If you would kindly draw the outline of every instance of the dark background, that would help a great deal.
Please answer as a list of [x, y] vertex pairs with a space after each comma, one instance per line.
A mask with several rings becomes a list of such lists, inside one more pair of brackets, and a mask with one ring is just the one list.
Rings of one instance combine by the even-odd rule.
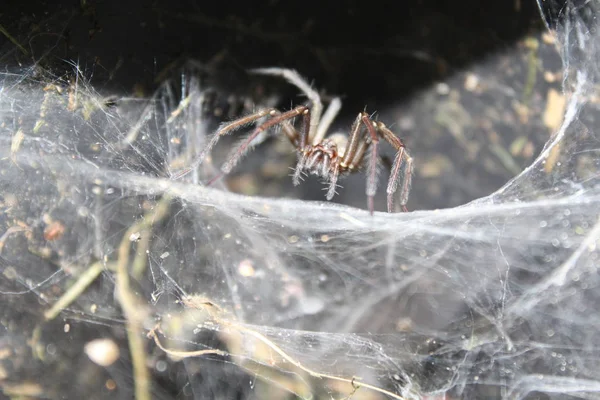
[[[110, 89], [131, 91], [135, 84], [151, 90], [159, 73], [173, 62], [191, 58], [205, 62], [225, 51], [232, 62], [240, 68], [263, 66], [293, 66], [328, 92], [345, 95], [347, 108], [377, 107], [411, 95], [415, 90], [446, 77], [485, 56], [508, 48], [523, 35], [542, 28], [539, 12], [534, 0], [512, 0], [483, 2], [471, 0], [461, 2], [433, 0], [389, 3], [381, 1], [210, 1], [159, 1], [35, 1], [13, 2], [1, 10], [0, 21], [8, 34], [21, 43], [28, 53], [19, 52], [20, 62], [41, 61], [58, 65], [59, 59], [75, 61], [98, 82]], [[0, 46], [3, 63], [12, 61], [11, 42]]]

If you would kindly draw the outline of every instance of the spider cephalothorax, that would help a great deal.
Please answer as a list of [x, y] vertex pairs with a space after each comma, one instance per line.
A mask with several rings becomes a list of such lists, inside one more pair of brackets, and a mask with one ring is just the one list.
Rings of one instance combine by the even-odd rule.
[[338, 144], [330, 138], [326, 138], [321, 143], [314, 145], [308, 144], [299, 151], [299, 161], [296, 167], [293, 180], [295, 185], [300, 184], [300, 175], [305, 171], [313, 175], [319, 176], [331, 184], [326, 197], [329, 200], [335, 195], [335, 177], [339, 176], [340, 170], [341, 156], [340, 151], [344, 148], [338, 149]]
[[[264, 109], [222, 125], [210, 140], [208, 145], [191, 167], [178, 174], [176, 178], [183, 176], [199, 165], [221, 137], [263, 118], [268, 119], [257, 126], [251, 134], [232, 153], [221, 169], [224, 174], [229, 173], [235, 165], [248, 150], [256, 137], [261, 133], [275, 126], [281, 126], [282, 130], [297, 150], [298, 160], [293, 177], [294, 184], [299, 185], [303, 173], [316, 175], [324, 179], [328, 184], [326, 199], [331, 200], [335, 194], [338, 178], [342, 175], [357, 171], [363, 164], [368, 152], [367, 179], [366, 191], [370, 213], [374, 208], [373, 202], [377, 185], [377, 170], [379, 158], [378, 148], [380, 139], [387, 141], [397, 152], [392, 165], [387, 189], [388, 199], [388, 212], [392, 212], [394, 195], [400, 185], [399, 199], [401, 208], [405, 211], [412, 178], [413, 162], [401, 140], [381, 122], [375, 121], [365, 112], [359, 113], [352, 126], [349, 136], [339, 133], [327, 136], [327, 131], [341, 107], [341, 100], [334, 97], [323, 114], [321, 98], [296, 71], [277, 68], [264, 68], [251, 71], [255, 73], [281, 76], [297, 87], [308, 97], [309, 105], [301, 105], [283, 113], [273, 108]], [[299, 132], [294, 126], [292, 122], [296, 117], [302, 117], [303, 127]]]

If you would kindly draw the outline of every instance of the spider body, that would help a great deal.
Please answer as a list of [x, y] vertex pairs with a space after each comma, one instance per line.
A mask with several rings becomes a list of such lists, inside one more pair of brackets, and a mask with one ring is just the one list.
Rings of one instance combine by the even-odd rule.
[[302, 156], [307, 160], [306, 162], [305, 169], [309, 171], [312, 175], [320, 176], [327, 180], [331, 173], [335, 173], [335, 170], [340, 168], [340, 159], [336, 144], [332, 141], [327, 139], [323, 143], [315, 146], [309, 145], [304, 149], [302, 151]]
[[[323, 142], [316, 145], [306, 145], [300, 152], [303, 163], [297, 166], [294, 176], [294, 184], [298, 184], [301, 172], [305, 171], [312, 175], [322, 177], [325, 181], [329, 181], [331, 177], [346, 171], [348, 167], [342, 167], [341, 160], [343, 154], [338, 149], [338, 144], [333, 140], [326, 138]], [[334, 196], [327, 195], [328, 200]]]
[[[222, 136], [265, 118], [240, 145], [235, 148], [221, 168], [223, 174], [228, 174], [251, 147], [254, 140], [259, 134], [275, 126], [280, 126], [283, 132], [297, 150], [298, 161], [293, 176], [293, 183], [298, 186], [304, 173], [321, 177], [328, 185], [326, 197], [330, 201], [336, 193], [338, 177], [358, 171], [363, 165], [367, 156], [367, 179], [366, 192], [370, 213], [374, 211], [373, 200], [376, 192], [379, 158], [379, 143], [381, 138], [388, 143], [396, 150], [396, 156], [391, 167], [387, 189], [388, 199], [388, 212], [393, 212], [393, 201], [396, 190], [400, 188], [399, 198], [401, 208], [405, 211], [412, 178], [413, 161], [401, 140], [381, 122], [373, 120], [366, 112], [359, 113], [353, 124], [349, 135], [337, 133], [327, 136], [328, 130], [341, 107], [341, 99], [335, 98], [331, 101], [324, 113], [320, 97], [297, 72], [288, 69], [274, 68], [264, 68], [251, 71], [260, 74], [281, 76], [302, 91], [308, 97], [309, 105], [301, 105], [283, 113], [273, 108], [260, 110], [254, 113], [222, 125], [213, 136], [192, 167], [175, 176], [175, 179], [185, 175], [200, 164]], [[300, 116], [304, 122], [300, 131], [295, 128], [291, 121]]]

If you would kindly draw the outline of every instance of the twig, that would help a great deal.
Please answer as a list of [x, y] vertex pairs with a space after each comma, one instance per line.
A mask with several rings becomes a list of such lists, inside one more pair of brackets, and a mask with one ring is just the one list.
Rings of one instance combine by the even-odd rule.
[[[265, 336], [255, 330], [248, 328], [237, 322], [225, 320], [221, 318], [213, 312], [209, 312], [215, 323], [226, 327], [232, 330], [249, 334], [263, 343], [282, 357], [286, 361], [313, 377], [320, 379], [328, 379], [347, 383], [352, 385], [351, 397], [359, 388], [366, 388], [382, 394], [397, 400], [405, 400], [405, 398], [382, 388], [366, 383], [360, 381], [355, 377], [350, 379], [321, 373], [304, 366], [298, 361], [288, 354], [275, 343]], [[153, 336], [159, 347], [164, 351], [182, 358], [208, 354], [226, 354], [218, 350], [184, 351], [176, 351], [165, 349], [160, 345], [154, 332], [158, 326], [150, 332], [149, 336]], [[207, 304], [201, 303], [196, 304], [198, 308], [205, 307], [210, 305], [212, 311], [221, 309], [210, 301]]]
[[364, 387], [398, 400], [404, 400], [406, 399], [394, 393], [379, 387], [362, 382], [355, 378], [349, 379], [321, 373], [308, 368], [304, 366], [286, 353], [277, 345], [269, 339], [257, 331], [247, 328], [237, 323], [225, 322], [224, 324], [240, 331], [245, 332], [261, 341], [276, 352], [288, 362], [312, 376], [320, 379], [324, 378], [351, 384], [355, 392], [357, 388]]
[[19, 49], [24, 55], [28, 55], [29, 54], [27, 50], [12, 36], [11, 36], [5, 28], [1, 25], [0, 26], [0, 33], [1, 33]]
[[160, 330], [159, 328], [159, 324], [148, 333], [148, 338], [153, 338], [155, 343], [161, 350], [170, 355], [176, 357], [183, 358], [200, 356], [210, 354], [214, 354], [224, 356], [228, 355], [226, 352], [216, 349], [212, 349], [193, 351], [187, 351], [171, 350], [165, 347], [161, 344], [157, 334], [156, 335], [156, 330]]
[[147, 262], [148, 258], [147, 251], [150, 244], [151, 232], [149, 229], [145, 229], [140, 232], [141, 237], [137, 243], [136, 249], [136, 253], [134, 259], [132, 263], [131, 271], [133, 277], [137, 280], [141, 279], [145, 270], [147, 266]]
[[118, 250], [118, 259], [116, 267], [116, 283], [118, 298], [126, 320], [127, 334], [132, 361], [135, 386], [135, 395], [137, 400], [151, 400], [149, 373], [146, 366], [146, 356], [142, 339], [140, 335], [142, 328], [142, 319], [140, 316], [141, 305], [139, 300], [135, 294], [130, 290], [130, 280], [128, 268], [131, 243], [131, 236], [141, 231], [148, 229], [156, 222], [162, 219], [166, 214], [169, 208], [170, 201], [170, 197], [164, 197], [157, 204], [154, 209], [141, 220], [129, 228], [124, 235]]
[[44, 313], [44, 317], [46, 321], [51, 321], [57, 316], [83, 293], [88, 287], [101, 274], [104, 269], [104, 264], [99, 261], [94, 263], [89, 267], [86, 270], [78, 279], [54, 304], [51, 308]]
[[30, 231], [30, 228], [26, 227], [18, 226], [13, 226], [9, 228], [0, 236], [0, 253], [1, 253], [4, 247], [6, 241], [9, 236], [15, 233], [24, 232]]

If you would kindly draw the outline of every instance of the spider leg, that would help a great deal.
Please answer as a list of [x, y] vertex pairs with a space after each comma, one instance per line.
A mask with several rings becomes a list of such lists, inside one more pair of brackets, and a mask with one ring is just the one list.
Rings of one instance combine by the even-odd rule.
[[306, 163], [306, 157], [302, 154], [300, 154], [298, 160], [297, 164], [295, 168], [292, 180], [294, 185], [294, 186], [298, 186], [300, 184], [302, 172], [304, 170]]
[[[284, 132], [293, 145], [298, 146], [298, 140], [299, 136], [296, 130], [288, 120], [284, 120], [281, 124]], [[210, 186], [222, 178], [226, 174], [223, 172], [221, 172], [209, 180], [206, 184], [206, 186]], [[276, 115], [281, 114], [275, 110], [270, 110]], [[305, 126], [307, 126], [306, 117], [305, 115]]]
[[321, 120], [317, 128], [316, 135], [312, 139], [312, 144], [315, 145], [323, 141], [326, 135], [328, 130], [341, 108], [342, 103], [340, 97], [335, 97], [329, 104], [323, 115]]
[[326, 198], [327, 200], [331, 200], [334, 196], [336, 192], [337, 182], [339, 174], [339, 168], [334, 168], [332, 173], [329, 178], [329, 186], [327, 191]]
[[[300, 136], [300, 142], [296, 143], [292, 142], [292, 143], [297, 145], [301, 151], [305, 149], [308, 143], [310, 135], [311, 112], [307, 107], [303, 113], [302, 112], [303, 118], [303, 129]], [[286, 121], [285, 123], [290, 124]]]
[[270, 68], [262, 68], [252, 69], [248, 72], [257, 74], [277, 76], [283, 77], [285, 79], [291, 84], [295, 86], [305, 94], [312, 104], [311, 111], [310, 126], [308, 135], [310, 139], [314, 138], [320, 123], [323, 106], [319, 94], [306, 81], [297, 71], [290, 69], [272, 67]]
[[366, 192], [368, 200], [368, 207], [371, 214], [372, 215], [374, 211], [374, 197], [376, 193], [377, 183], [377, 176], [378, 150], [379, 138], [377, 135], [377, 131], [374, 125], [375, 124], [365, 112], [360, 113], [361, 121], [367, 129], [370, 135], [371, 143], [371, 151], [367, 174], [367, 185]]
[[353, 160], [356, 155], [357, 149], [362, 139], [364, 143], [364, 138], [362, 137], [361, 124], [362, 113], [359, 113], [355, 121], [352, 126], [350, 135], [350, 139], [348, 143], [342, 160], [339, 167], [345, 168], [352, 169]]
[[267, 108], [228, 123], [223, 124], [212, 137], [208, 144], [201, 152], [198, 156], [192, 163], [192, 164], [183, 170], [173, 175], [172, 179], [176, 180], [186, 175], [198, 167], [203, 161], [206, 156], [216, 144], [221, 137], [230, 133], [262, 118], [277, 112], [274, 108]]
[[[398, 187], [399, 182], [402, 182], [400, 193], [400, 204], [405, 213], [407, 210], [406, 205], [411, 186], [413, 169], [413, 160], [407, 151], [402, 141], [390, 130], [383, 124], [383, 123], [377, 122], [377, 129], [381, 134], [385, 140], [389, 142], [393, 146], [397, 152], [391, 170], [387, 190], [387, 202], [388, 212], [392, 212], [393, 208], [393, 197]], [[404, 172], [401, 171], [401, 166], [405, 162]]]
[[359, 145], [356, 151], [354, 156], [350, 161], [348, 168], [350, 170], [354, 170], [358, 168], [364, 158], [366, 151], [370, 144], [370, 139], [366, 138], [368, 139], [362, 141]]
[[[310, 109], [306, 108], [306, 110], [302, 113], [303, 117], [303, 127], [302, 131], [300, 135], [300, 139], [292, 142], [298, 149], [298, 160], [293, 176], [293, 183], [296, 187], [300, 184], [301, 176], [302, 172], [306, 165], [307, 159], [304, 151], [306, 148], [308, 142], [310, 126], [310, 121], [311, 115]], [[288, 124], [291, 126], [288, 121], [285, 121], [284, 124]]]
[[[237, 148], [221, 168], [222, 172], [226, 174], [230, 172], [239, 160], [247, 151], [251, 142], [262, 132], [276, 125], [281, 124], [285, 121], [292, 119], [298, 116], [309, 112], [307, 106], [298, 106], [291, 110], [283, 113], [274, 110], [269, 114], [273, 117], [257, 127], [247, 138]], [[291, 128], [291, 125], [287, 126]]]

